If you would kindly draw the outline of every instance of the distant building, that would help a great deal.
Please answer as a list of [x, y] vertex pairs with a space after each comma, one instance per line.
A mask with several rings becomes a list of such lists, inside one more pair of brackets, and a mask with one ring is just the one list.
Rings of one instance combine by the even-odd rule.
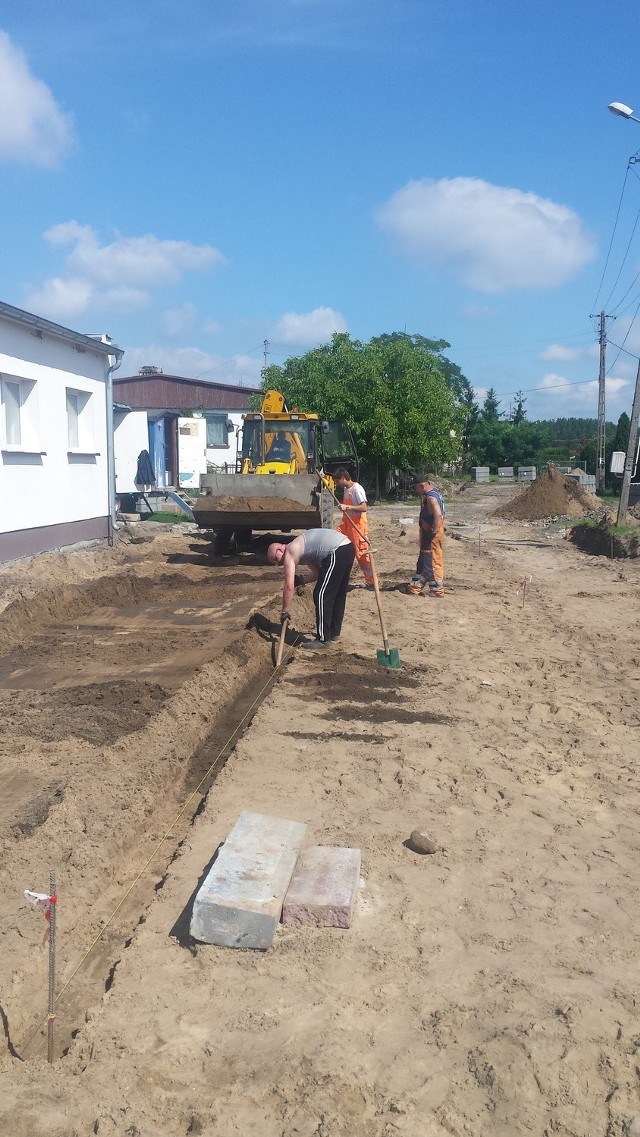
[[113, 440], [111, 398], [112, 374], [124, 354], [105, 337], [90, 336], [66, 328], [4, 303], [0, 303], [0, 563], [109, 535], [114, 508], [115, 490], [112, 474]]
[[133, 492], [138, 457], [142, 450], [148, 449], [155, 476], [155, 487], [199, 486], [199, 472], [206, 473], [207, 466], [222, 467], [235, 464], [236, 431], [242, 422], [242, 414], [250, 409], [250, 396], [258, 392], [258, 388], [241, 386], [165, 374], [158, 367], [144, 367], [134, 376], [119, 376], [114, 379], [114, 401], [116, 479], [118, 493]]

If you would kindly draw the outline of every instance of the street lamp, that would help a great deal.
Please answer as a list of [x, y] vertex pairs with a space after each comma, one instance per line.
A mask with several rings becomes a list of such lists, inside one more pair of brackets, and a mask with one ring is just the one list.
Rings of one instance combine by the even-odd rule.
[[613, 102], [609, 104], [609, 110], [615, 115], [638, 122], [640, 122], [640, 118], [635, 117], [631, 108], [624, 104], [619, 102]]
[[[617, 519], [617, 525], [624, 525], [627, 513], [629, 496], [637, 443], [640, 414], [640, 362], [639, 360], [631, 417], [629, 437], [625, 461]], [[613, 114], [639, 123], [640, 119], [634, 116], [632, 109], [621, 103], [615, 102], [608, 105]]]

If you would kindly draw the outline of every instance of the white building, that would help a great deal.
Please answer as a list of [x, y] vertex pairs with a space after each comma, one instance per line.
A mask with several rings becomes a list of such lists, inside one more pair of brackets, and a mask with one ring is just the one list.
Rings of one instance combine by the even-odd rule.
[[0, 302], [0, 563], [10, 560], [110, 535], [114, 510], [112, 388], [112, 376], [124, 353], [107, 340], [75, 332]]
[[[259, 389], [166, 374], [157, 367], [149, 366], [141, 369], [137, 375], [115, 377], [113, 386], [116, 405], [115, 461], [118, 493], [133, 492], [138, 458], [141, 450], [148, 450], [157, 488], [176, 487], [199, 487], [199, 475], [211, 468], [235, 468], [237, 432], [242, 424], [242, 415], [251, 408], [251, 396], [259, 393]], [[139, 412], [146, 412], [147, 436], [145, 440], [145, 423]]]

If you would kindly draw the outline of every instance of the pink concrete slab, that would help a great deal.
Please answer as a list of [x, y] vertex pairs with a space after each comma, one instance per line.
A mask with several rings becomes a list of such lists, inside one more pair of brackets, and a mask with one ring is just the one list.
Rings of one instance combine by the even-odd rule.
[[361, 858], [360, 849], [323, 846], [310, 846], [303, 849], [300, 855], [284, 900], [282, 919], [283, 924], [350, 928], [359, 880]]

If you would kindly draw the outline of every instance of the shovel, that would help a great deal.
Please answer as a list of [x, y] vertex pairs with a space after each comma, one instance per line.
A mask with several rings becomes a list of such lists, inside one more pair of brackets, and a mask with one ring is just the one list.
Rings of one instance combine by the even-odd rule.
[[[383, 649], [377, 649], [377, 661], [380, 665], [392, 669], [401, 669], [401, 664], [398, 648], [390, 648], [381, 603], [379, 585], [369, 539], [362, 532], [356, 522], [345, 513], [343, 515], [360, 537], [369, 546], [368, 551], [373, 578], [373, 584], [383, 641]], [[323, 474], [318, 470], [317, 472], [336, 503], [341, 505]]]
[[288, 618], [282, 621], [277, 651], [275, 666], [276, 670], [280, 666], [284, 649], [287, 629], [288, 625]]

